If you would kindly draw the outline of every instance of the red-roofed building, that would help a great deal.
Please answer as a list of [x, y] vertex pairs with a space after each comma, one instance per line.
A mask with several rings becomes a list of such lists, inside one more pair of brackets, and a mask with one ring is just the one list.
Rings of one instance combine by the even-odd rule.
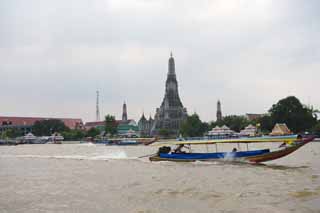
[[246, 113], [246, 118], [250, 121], [252, 121], [262, 117], [266, 115], [267, 114], [260, 114]]
[[55, 119], [61, 120], [68, 128], [73, 129], [81, 129], [83, 128], [83, 124], [82, 119], [66, 118], [54, 118], [34, 117], [18, 117], [4, 116], [0, 116], [0, 131], [10, 128], [18, 128], [30, 131], [35, 122], [38, 121], [46, 120]]
[[86, 122], [84, 126], [85, 130], [90, 130], [92, 128], [97, 128], [102, 130], [103, 128], [104, 130], [105, 121], [94, 121], [92, 122]]

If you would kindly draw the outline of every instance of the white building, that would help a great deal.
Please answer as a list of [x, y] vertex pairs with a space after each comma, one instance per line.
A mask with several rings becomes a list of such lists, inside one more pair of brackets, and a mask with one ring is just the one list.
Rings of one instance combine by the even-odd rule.
[[210, 131], [208, 133], [209, 136], [221, 136], [234, 135], [238, 133], [235, 132], [225, 125], [224, 125], [221, 127], [217, 126], [215, 127]]
[[257, 128], [254, 126], [250, 124], [246, 127], [244, 128], [246, 129], [241, 130], [240, 133], [241, 136], [255, 136], [257, 133]]

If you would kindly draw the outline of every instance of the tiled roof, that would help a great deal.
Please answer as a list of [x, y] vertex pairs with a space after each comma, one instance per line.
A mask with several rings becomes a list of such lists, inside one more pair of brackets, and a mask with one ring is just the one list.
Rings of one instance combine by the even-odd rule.
[[82, 119], [74, 118], [54, 118], [36, 117], [16, 117], [4, 116], [0, 116], [0, 126], [4, 125], [25, 126], [32, 126], [37, 121], [45, 120], [56, 119], [60, 120], [68, 127], [72, 129], [74, 129], [77, 127], [81, 127], [83, 124]]
[[265, 116], [265, 114], [259, 114], [247, 113], [246, 115], [248, 120], [254, 120], [261, 117]]
[[132, 121], [135, 121], [133, 119], [129, 119], [125, 121], [121, 120], [116, 120], [117, 125], [122, 124], [128, 124]]
[[86, 127], [90, 127], [101, 126], [105, 124], [105, 121], [96, 121], [92, 122], [86, 122], [85, 125]]
[[285, 123], [277, 123], [272, 130], [273, 131], [269, 134], [272, 135], [279, 135], [292, 134], [292, 133]]

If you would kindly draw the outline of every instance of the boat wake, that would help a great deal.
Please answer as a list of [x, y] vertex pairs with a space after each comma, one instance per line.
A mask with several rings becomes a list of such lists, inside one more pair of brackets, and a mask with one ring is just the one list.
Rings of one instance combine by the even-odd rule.
[[112, 160], [116, 159], [123, 160], [132, 159], [136, 159], [135, 157], [133, 158], [128, 157], [125, 151], [119, 151], [114, 151], [109, 153], [105, 153], [101, 155], [100, 153], [95, 153], [97, 154], [87, 156], [85, 155], [2, 155], [0, 158], [33, 158], [52, 159], [64, 159], [83, 160]]
[[93, 160], [100, 160], [117, 159], [132, 159], [128, 157], [125, 151], [121, 150], [113, 150], [115, 151], [104, 153], [103, 155], [99, 155], [93, 156], [90, 158]]
[[91, 142], [86, 142], [88, 143], [84, 143], [76, 144], [79, 146], [95, 146], [97, 145]]

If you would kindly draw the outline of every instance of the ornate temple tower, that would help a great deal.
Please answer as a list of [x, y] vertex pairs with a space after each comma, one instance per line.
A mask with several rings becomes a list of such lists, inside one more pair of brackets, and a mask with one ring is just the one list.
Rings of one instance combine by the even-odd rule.
[[178, 83], [176, 78], [175, 67], [175, 62], [173, 56], [172, 58], [172, 52], [169, 59], [168, 67], [168, 71], [165, 90], [165, 95], [161, 104], [160, 108], [157, 107], [152, 130], [152, 134], [158, 134], [159, 129], [165, 129], [169, 130], [173, 134], [178, 134], [181, 123], [185, 120], [187, 116], [187, 112], [186, 108], [184, 108], [179, 96], [178, 89]]
[[217, 121], [221, 121], [222, 120], [222, 116], [221, 105], [220, 100], [218, 100], [217, 105], [217, 114], [216, 112]]
[[144, 137], [145, 136], [150, 136], [151, 134], [151, 130], [153, 126], [154, 121], [151, 116], [150, 114], [149, 120], [145, 117], [144, 113], [143, 113], [139, 121], [138, 122], [138, 126], [140, 133], [140, 135]]
[[127, 121], [127, 107], [125, 102], [124, 101], [123, 107], [122, 120], [123, 121]]

